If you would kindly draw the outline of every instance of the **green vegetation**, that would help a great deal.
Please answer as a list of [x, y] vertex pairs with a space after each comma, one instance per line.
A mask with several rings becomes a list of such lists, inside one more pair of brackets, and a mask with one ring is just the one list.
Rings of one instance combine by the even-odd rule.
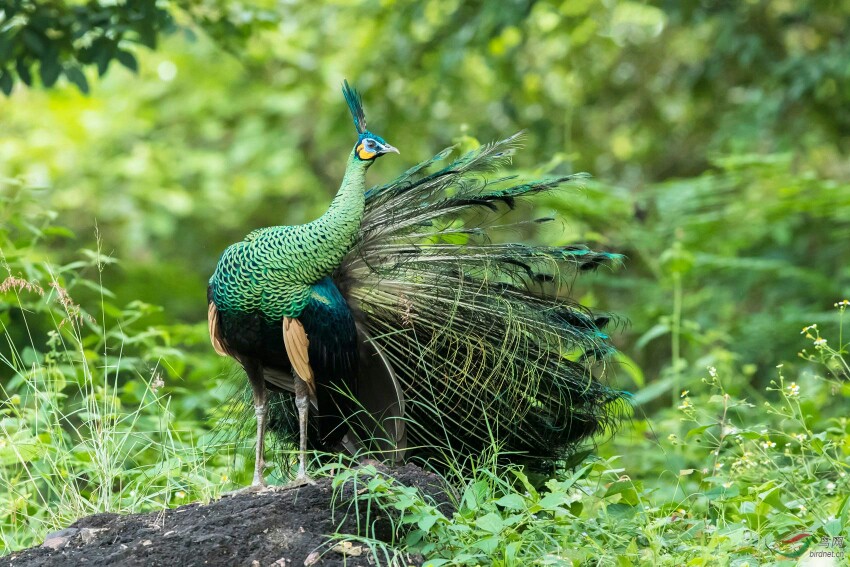
[[483, 457], [473, 473], [449, 478], [458, 491], [458, 515], [447, 519], [415, 492], [364, 469], [338, 472], [335, 483], [364, 482], [361, 497], [398, 512], [398, 540], [393, 547], [362, 537], [382, 560], [401, 550], [423, 552], [434, 564], [607, 564], [626, 565], [797, 564], [784, 540], [808, 532], [815, 538], [850, 536], [850, 423], [845, 298], [850, 298], [850, 171], [847, 167], [850, 83], [848, 2], [454, 2], [244, 3], [215, 0], [139, 3], [152, 11], [143, 21], [122, 3], [13, 2], [18, 11], [0, 13], [0, 113], [0, 553], [27, 546], [76, 517], [101, 510], [138, 511], [206, 499], [250, 481], [252, 440], [225, 433], [234, 419], [232, 366], [214, 354], [207, 339], [204, 286], [222, 249], [255, 227], [303, 222], [320, 214], [336, 189], [353, 137], [338, 87], [345, 76], [362, 90], [370, 120], [402, 154], [373, 167], [369, 180], [380, 184], [453, 142], [464, 148], [525, 128], [524, 147], [513, 164], [521, 174], [592, 172], [593, 182], [549, 196], [536, 213], [558, 213], [566, 222], [518, 237], [561, 244], [579, 241], [627, 255], [624, 268], [589, 277], [572, 289], [582, 302], [629, 319], [613, 334], [622, 353], [610, 381], [634, 393], [635, 413], [619, 434], [547, 478], [531, 478]]
[[[470, 476], [458, 478], [457, 514], [449, 519], [409, 487], [403, 487], [367, 468], [343, 472], [334, 479], [339, 485], [362, 478], [361, 503], [372, 502], [398, 514], [397, 532], [402, 550], [423, 553], [434, 567], [447, 564], [482, 564], [490, 558], [495, 565], [561, 564], [640, 565], [692, 565], [797, 564], [790, 560], [798, 546], [784, 544], [791, 534], [814, 534], [818, 544], [826, 536], [833, 551], [841, 551], [832, 538], [845, 537], [850, 529], [850, 489], [847, 472], [847, 418], [823, 419], [814, 412], [840, 414], [841, 396], [847, 396], [847, 359], [823, 342], [807, 359], [822, 366], [824, 377], [816, 381], [809, 376], [790, 383], [783, 365], [759, 403], [731, 396], [722, 385], [729, 380], [709, 366], [699, 393], [683, 392], [678, 408], [660, 412], [652, 422], [655, 434], [671, 431], [665, 440], [651, 440], [646, 422], [636, 425], [640, 437], [627, 434], [608, 458], [590, 459], [535, 486], [521, 470], [500, 468], [485, 461]], [[383, 558], [395, 551], [367, 540]], [[652, 455], [647, 463], [635, 466], [633, 453]], [[760, 416], [756, 421], [748, 415], [756, 411]], [[850, 302], [840, 305], [842, 315]]]

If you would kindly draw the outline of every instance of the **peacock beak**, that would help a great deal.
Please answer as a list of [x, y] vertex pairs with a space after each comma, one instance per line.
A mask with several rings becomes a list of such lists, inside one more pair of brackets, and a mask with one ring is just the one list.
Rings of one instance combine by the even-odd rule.
[[399, 150], [396, 148], [389, 144], [383, 144], [381, 150], [381, 154], [392, 153], [400, 154]]

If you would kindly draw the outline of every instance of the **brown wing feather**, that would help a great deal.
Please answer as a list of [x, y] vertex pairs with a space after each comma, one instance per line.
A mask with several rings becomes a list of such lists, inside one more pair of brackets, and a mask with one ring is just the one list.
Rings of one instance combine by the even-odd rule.
[[301, 323], [296, 319], [285, 317], [283, 319], [283, 328], [284, 342], [288, 357], [297, 376], [307, 383], [311, 397], [315, 397], [315, 382], [313, 372], [309, 362], [308, 350], [309, 344], [309, 339]]
[[208, 321], [209, 333], [213, 348], [220, 356], [232, 356], [227, 349], [224, 341], [220, 333], [219, 317], [217, 309], [214, 303], [210, 301], [208, 311]]

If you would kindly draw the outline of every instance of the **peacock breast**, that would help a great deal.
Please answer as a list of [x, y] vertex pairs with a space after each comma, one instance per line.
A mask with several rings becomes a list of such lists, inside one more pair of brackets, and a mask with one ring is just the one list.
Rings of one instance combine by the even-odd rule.
[[251, 239], [233, 244], [224, 251], [209, 282], [212, 300], [221, 313], [256, 314], [270, 323], [277, 323], [284, 317], [297, 317], [307, 305], [310, 297], [310, 278], [288, 262], [284, 261], [287, 257], [282, 245], [270, 251], [269, 239], [260, 234]]

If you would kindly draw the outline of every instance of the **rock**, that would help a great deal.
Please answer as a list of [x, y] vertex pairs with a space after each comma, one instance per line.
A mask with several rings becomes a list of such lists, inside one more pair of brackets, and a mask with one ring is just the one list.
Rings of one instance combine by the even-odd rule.
[[83, 528], [79, 530], [79, 536], [83, 544], [89, 544], [97, 539], [97, 534], [100, 532], [106, 531], [106, 528]]
[[[390, 542], [393, 535], [392, 521], [373, 507], [366, 522], [367, 506], [359, 505], [360, 518], [355, 517], [355, 508], [348, 506], [353, 491], [347, 486], [335, 500], [330, 479], [323, 479], [314, 484], [294, 489], [238, 494], [205, 505], [191, 504], [174, 509], [134, 515], [98, 514], [80, 519], [68, 528], [50, 534], [42, 545], [0, 558], [0, 566], [39, 567], [119, 565], [131, 567], [152, 566], [275, 566], [369, 566], [381, 563], [372, 558], [368, 547], [336, 537], [331, 540], [329, 534], [357, 534], [358, 524], [369, 527], [370, 533], [359, 534]], [[395, 469], [378, 468], [404, 485], [416, 487], [431, 498], [450, 517], [453, 511], [442, 481], [412, 464]], [[423, 557], [405, 557], [404, 565], [422, 565]]]
[[45, 537], [45, 541], [55, 538], [67, 537], [69, 538], [74, 536], [78, 534], [80, 530], [76, 528], [66, 528], [49, 534]]
[[353, 544], [349, 541], [343, 541], [331, 547], [331, 550], [344, 555], [351, 556], [358, 556], [362, 555], [362, 546], [357, 546]]
[[58, 537], [52, 537], [48, 539], [43, 542], [41, 547], [45, 547], [56, 550], [66, 546], [71, 538], [67, 536], [62, 536]]

